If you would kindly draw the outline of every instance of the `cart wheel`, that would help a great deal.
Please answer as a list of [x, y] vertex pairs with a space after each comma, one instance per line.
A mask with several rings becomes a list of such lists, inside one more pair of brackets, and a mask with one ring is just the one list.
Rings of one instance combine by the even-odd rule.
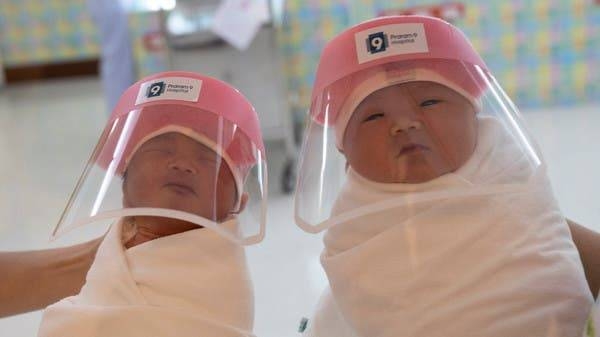
[[285, 164], [284, 167], [281, 178], [281, 184], [282, 192], [286, 194], [290, 194], [294, 189], [296, 181], [296, 167], [294, 159], [288, 159]]

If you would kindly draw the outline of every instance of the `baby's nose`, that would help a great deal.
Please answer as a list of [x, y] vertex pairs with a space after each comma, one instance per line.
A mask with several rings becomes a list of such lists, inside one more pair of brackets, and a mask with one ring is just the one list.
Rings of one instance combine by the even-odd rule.
[[182, 172], [195, 174], [197, 171], [192, 162], [184, 158], [179, 158], [175, 159], [168, 164], [168, 168], [173, 170], [180, 171]]
[[422, 128], [422, 124], [419, 120], [413, 119], [400, 119], [402, 120], [395, 121], [392, 126], [390, 130], [391, 135], [395, 135], [401, 132], [406, 132], [410, 131], [419, 130]]

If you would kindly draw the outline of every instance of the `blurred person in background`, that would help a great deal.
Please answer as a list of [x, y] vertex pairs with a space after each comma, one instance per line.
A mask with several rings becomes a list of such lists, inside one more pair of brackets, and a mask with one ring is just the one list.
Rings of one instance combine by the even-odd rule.
[[135, 74], [132, 47], [132, 43], [129, 34], [128, 18], [125, 3], [121, 0], [87, 0], [88, 8], [93, 21], [97, 28], [100, 45], [100, 73], [108, 114], [115, 107], [121, 95], [129, 86], [135, 82]]

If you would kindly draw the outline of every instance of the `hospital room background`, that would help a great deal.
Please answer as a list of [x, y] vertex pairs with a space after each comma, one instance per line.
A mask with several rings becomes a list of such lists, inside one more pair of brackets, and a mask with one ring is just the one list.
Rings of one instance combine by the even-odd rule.
[[[566, 216], [591, 229], [600, 231], [600, 39], [600, 0], [464, 0], [460, 1], [372, 0], [256, 0], [240, 11], [237, 0], [120, 0], [126, 23], [122, 28], [129, 41], [129, 51], [119, 56], [128, 59], [135, 80], [153, 73], [168, 70], [190, 70], [216, 77], [234, 85], [256, 106], [267, 149], [269, 184], [269, 202], [266, 239], [259, 245], [247, 248], [257, 298], [255, 334], [267, 337], [299, 336], [298, 325], [311, 311], [326, 281], [317, 256], [322, 247], [321, 237], [308, 235], [294, 225], [292, 208], [297, 159], [319, 55], [324, 43], [348, 26], [376, 16], [394, 14], [425, 14], [439, 17], [461, 27], [514, 102], [540, 145], [560, 208]], [[63, 245], [47, 240], [55, 225], [109, 115], [110, 104], [99, 68], [102, 63], [102, 33], [91, 14], [110, 19], [90, 12], [94, 0], [0, 0], [0, 250], [28, 250]], [[38, 312], [0, 319], [0, 336], [35, 337], [42, 313]]]

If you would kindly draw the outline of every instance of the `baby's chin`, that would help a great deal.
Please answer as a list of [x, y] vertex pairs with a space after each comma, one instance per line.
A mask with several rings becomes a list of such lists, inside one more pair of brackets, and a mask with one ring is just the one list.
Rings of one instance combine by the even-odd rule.
[[[198, 202], [183, 202], [175, 200], [163, 200], [162, 202], [154, 204], [150, 206], [144, 206], [147, 207], [154, 207], [169, 210], [179, 211], [184, 212], [204, 218], [213, 221], [218, 222], [219, 216], [215, 214], [216, 210], [210, 209], [214, 205], [208, 205], [204, 204], [202, 209], [198, 208]], [[177, 219], [171, 219], [174, 221]]]
[[391, 166], [388, 170], [382, 170], [367, 172], [363, 172], [357, 171], [358, 174], [371, 181], [379, 183], [392, 184], [420, 184], [429, 182], [445, 174], [449, 173], [449, 170], [441, 169], [435, 169], [429, 166], [413, 165], [415, 166], [407, 167], [405, 165]]
[[390, 169], [389, 183], [418, 184], [426, 183], [440, 177], [453, 171], [452, 167], [439, 158], [434, 156], [428, 156], [417, 155], [413, 156], [407, 157], [395, 162], [393, 166]]
[[399, 177], [394, 177], [394, 183], [413, 184], [421, 184], [426, 183], [435, 179], [443, 175], [444, 174], [434, 174], [427, 172], [415, 171], [410, 171]]

